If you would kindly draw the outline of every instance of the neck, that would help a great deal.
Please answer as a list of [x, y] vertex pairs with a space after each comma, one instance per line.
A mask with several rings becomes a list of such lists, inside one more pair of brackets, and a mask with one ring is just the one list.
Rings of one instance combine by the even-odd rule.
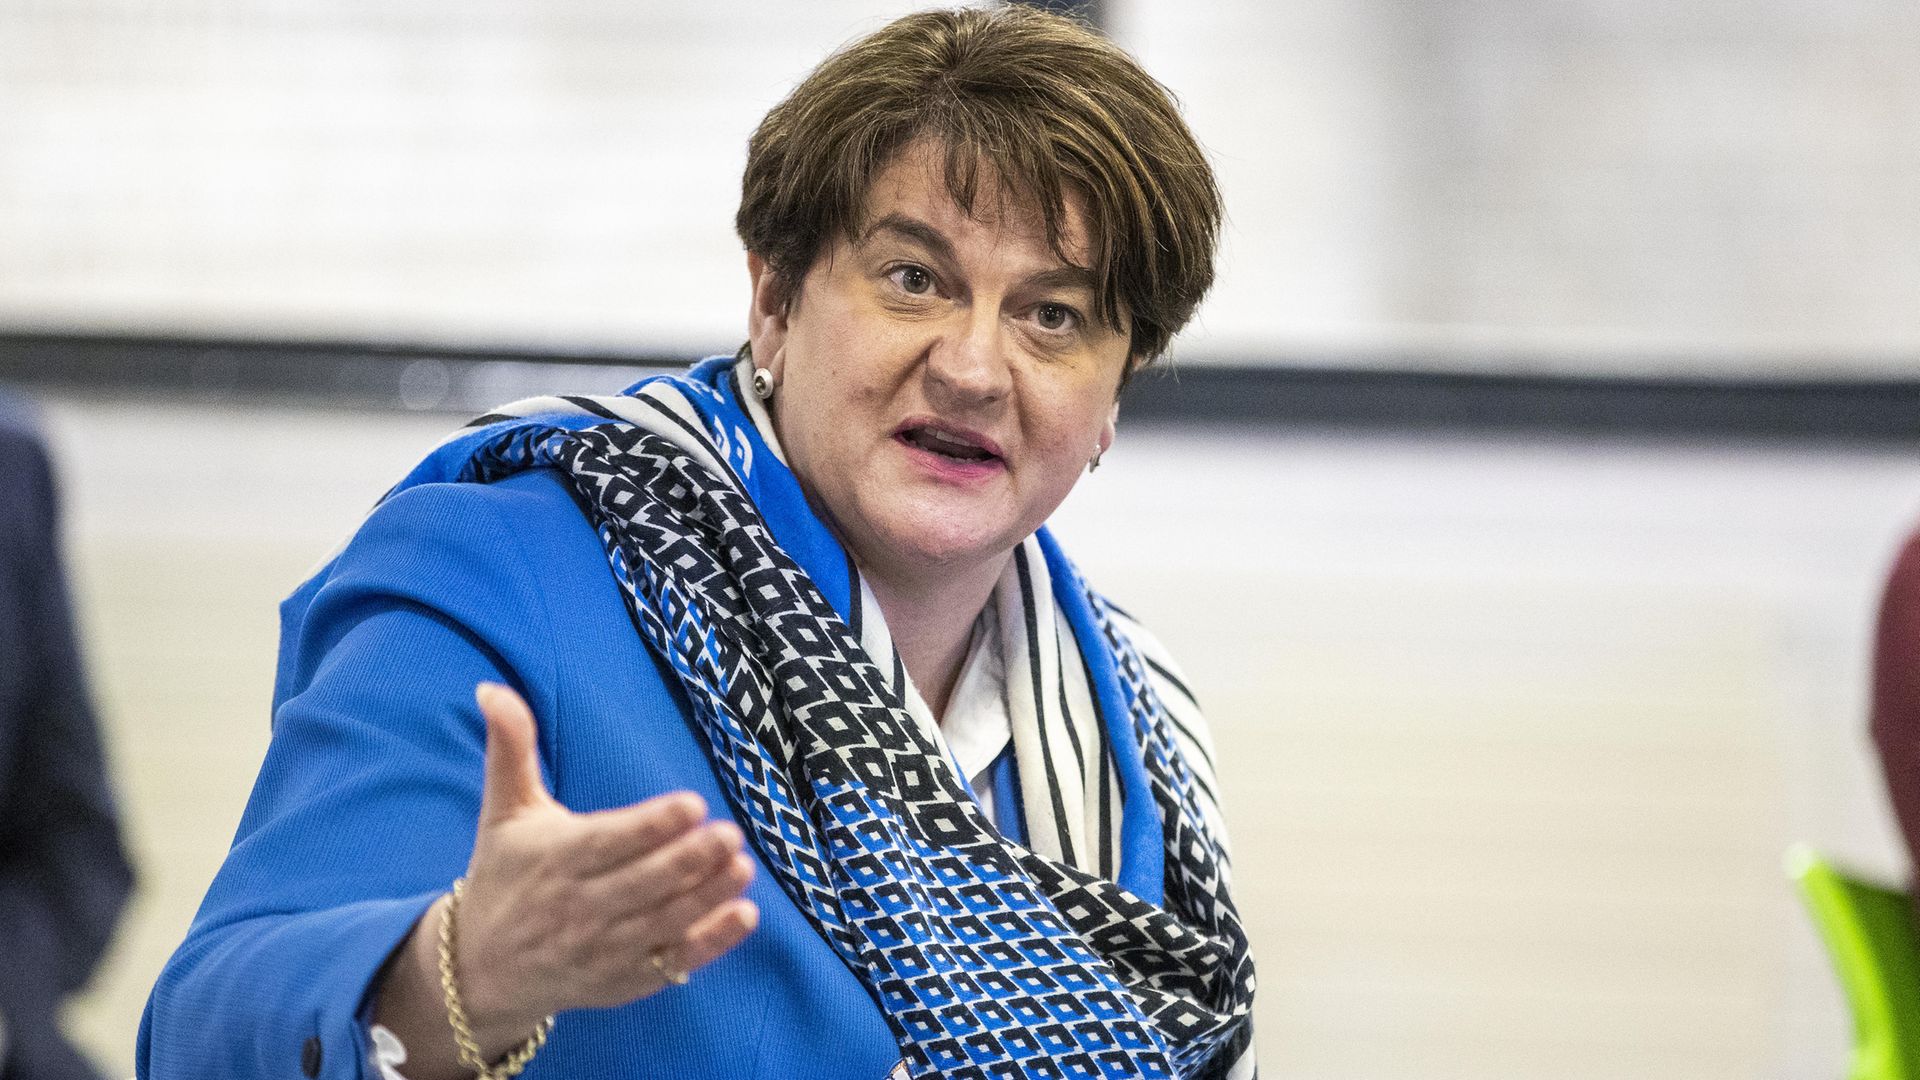
[[973, 625], [990, 597], [1007, 560], [1001, 559], [979, 570], [957, 575], [937, 576], [930, 582], [921, 574], [908, 581], [863, 567], [862, 572], [882, 611], [895, 648], [910, 678], [937, 719], [942, 719], [966, 657]]

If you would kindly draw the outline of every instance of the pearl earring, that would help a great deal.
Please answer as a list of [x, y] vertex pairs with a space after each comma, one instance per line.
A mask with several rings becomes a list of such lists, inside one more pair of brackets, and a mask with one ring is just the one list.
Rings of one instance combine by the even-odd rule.
[[770, 400], [774, 394], [775, 384], [772, 374], [769, 369], [762, 367], [756, 367], [752, 376], [752, 389], [757, 398], [763, 401]]

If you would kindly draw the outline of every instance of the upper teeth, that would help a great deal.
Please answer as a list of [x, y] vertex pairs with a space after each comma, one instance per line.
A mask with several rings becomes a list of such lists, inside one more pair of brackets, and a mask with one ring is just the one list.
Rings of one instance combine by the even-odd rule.
[[986, 452], [974, 445], [931, 429], [918, 429], [915, 433], [916, 439], [929, 449], [951, 454], [981, 455]]

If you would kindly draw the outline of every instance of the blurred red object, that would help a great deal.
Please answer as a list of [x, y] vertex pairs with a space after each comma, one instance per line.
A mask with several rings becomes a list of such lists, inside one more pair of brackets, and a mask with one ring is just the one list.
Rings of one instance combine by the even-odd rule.
[[1909, 539], [1890, 572], [1880, 611], [1875, 658], [1871, 729], [1886, 777], [1889, 792], [1913, 865], [1920, 868], [1920, 532]]

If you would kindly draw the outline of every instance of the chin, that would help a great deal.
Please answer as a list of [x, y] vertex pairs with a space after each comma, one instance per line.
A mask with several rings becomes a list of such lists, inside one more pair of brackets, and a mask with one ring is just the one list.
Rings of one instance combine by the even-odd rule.
[[1006, 556], [1019, 540], [1004, 537], [999, 531], [944, 528], [937, 525], [910, 522], [901, 524], [894, 532], [892, 549], [906, 562], [930, 571], [963, 572]]

